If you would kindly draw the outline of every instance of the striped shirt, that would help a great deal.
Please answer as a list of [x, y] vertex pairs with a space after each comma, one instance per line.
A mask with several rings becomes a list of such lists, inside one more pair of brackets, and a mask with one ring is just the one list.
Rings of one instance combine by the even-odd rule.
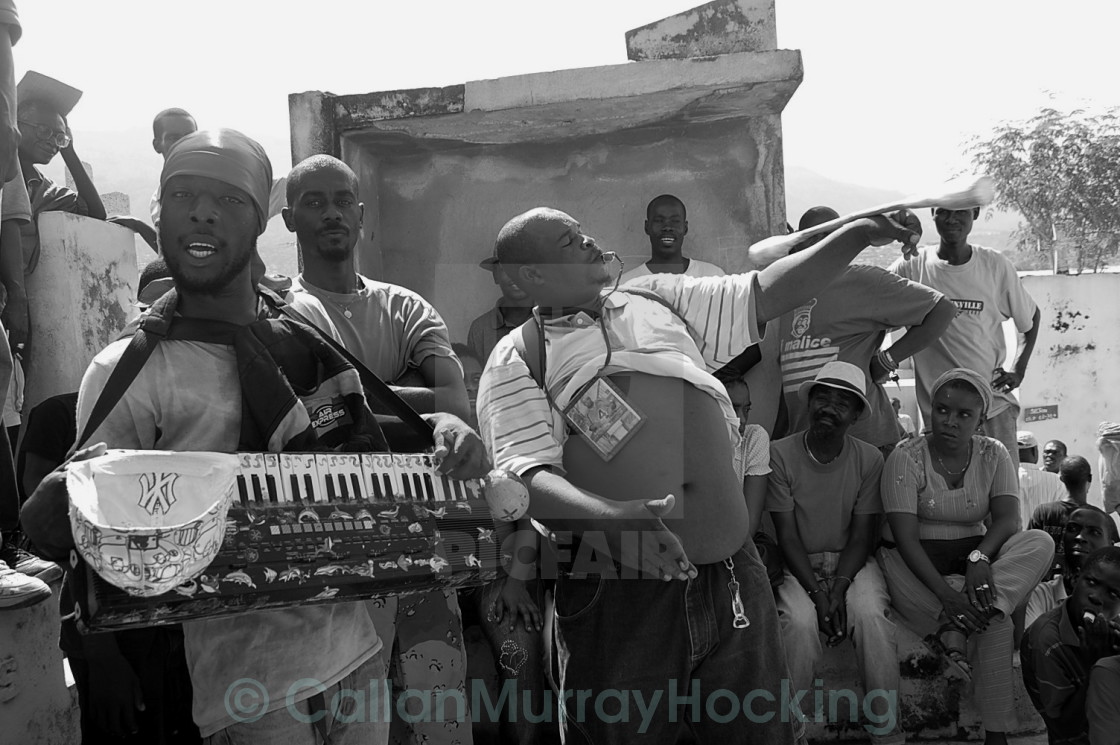
[[[710, 375], [763, 336], [755, 307], [756, 272], [737, 275], [697, 278], [673, 274], [655, 274], [633, 283], [662, 297], [675, 309], [676, 313], [654, 300], [622, 292], [609, 293], [602, 303], [602, 321], [612, 346], [611, 363], [603, 374], [632, 371], [685, 380], [715, 398], [723, 409], [731, 442], [738, 445], [738, 419], [722, 384]], [[563, 474], [563, 448], [567, 435], [562, 416], [551, 407], [514, 345], [514, 333], [498, 342], [487, 363], [480, 382], [477, 407], [481, 433], [496, 467], [520, 474], [539, 466], [549, 466]], [[546, 358], [545, 383], [557, 407], [562, 410], [582, 386], [598, 374], [607, 356], [601, 323], [583, 310], [560, 318], [544, 320]]]

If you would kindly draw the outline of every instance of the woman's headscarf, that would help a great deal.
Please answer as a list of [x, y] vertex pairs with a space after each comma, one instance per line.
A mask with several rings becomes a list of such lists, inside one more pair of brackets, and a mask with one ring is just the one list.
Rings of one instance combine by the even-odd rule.
[[231, 129], [219, 129], [192, 133], [180, 139], [169, 152], [160, 177], [160, 192], [170, 177], [184, 175], [209, 177], [236, 187], [247, 193], [252, 201], [258, 217], [259, 233], [263, 233], [268, 219], [269, 197], [273, 181], [271, 164], [262, 146], [242, 133]]
[[982, 376], [974, 371], [964, 368], [954, 368], [947, 371], [937, 378], [932, 387], [931, 394], [931, 400], [935, 397], [940, 388], [953, 381], [959, 380], [965, 382], [976, 391], [982, 400], [981, 422], [987, 418], [987, 413], [991, 407], [993, 398], [989, 382]]

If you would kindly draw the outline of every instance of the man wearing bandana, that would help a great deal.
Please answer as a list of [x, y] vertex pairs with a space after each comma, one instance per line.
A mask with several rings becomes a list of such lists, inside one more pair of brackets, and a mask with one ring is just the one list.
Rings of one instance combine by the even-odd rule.
[[[155, 348], [115, 406], [87, 440], [98, 444], [80, 451], [74, 458], [95, 457], [104, 447], [203, 451], [373, 449], [385, 446], [352, 367], [332, 365], [333, 377], [324, 377], [322, 362], [332, 349], [310, 329], [293, 321], [264, 319], [252, 282], [250, 260], [266, 221], [272, 167], [259, 143], [234, 130], [199, 131], [180, 140], [170, 151], [161, 176], [160, 245], [175, 286], [145, 314], [135, 334], [148, 334]], [[363, 603], [338, 603], [187, 622], [183, 626], [183, 644], [193, 692], [193, 718], [205, 743], [317, 744], [384, 743], [388, 724], [345, 705], [355, 699], [340, 692], [381, 690], [386, 672], [378, 637]], [[88, 665], [92, 714], [115, 736], [136, 733], [144, 724], [149, 681], [106, 633], [83, 638], [102, 647]], [[47, 477], [26, 505], [23, 518], [34, 541], [54, 556], [65, 556], [72, 541], [66, 528], [64, 481], [60, 471]], [[449, 415], [428, 415], [437, 440], [454, 443], [443, 469], [454, 478], [479, 477], [487, 468], [481, 445], [463, 422]], [[111, 373], [125, 356], [130, 340], [121, 340], [104, 349], [88, 368], [79, 393], [78, 424], [81, 432]], [[346, 407], [348, 424], [313, 421], [308, 390], [331, 393], [334, 405]], [[180, 742], [156, 725], [133, 742]]]

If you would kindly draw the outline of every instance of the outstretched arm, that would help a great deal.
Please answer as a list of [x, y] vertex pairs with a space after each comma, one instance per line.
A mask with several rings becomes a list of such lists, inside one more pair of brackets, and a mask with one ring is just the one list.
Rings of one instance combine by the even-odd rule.
[[884, 245], [893, 241], [910, 242], [920, 231], [910, 227], [918, 218], [907, 212], [904, 225], [883, 216], [866, 218], [846, 224], [814, 245], [778, 260], [758, 273], [757, 320], [760, 325], [797, 307], [820, 292], [862, 251], [870, 245]]

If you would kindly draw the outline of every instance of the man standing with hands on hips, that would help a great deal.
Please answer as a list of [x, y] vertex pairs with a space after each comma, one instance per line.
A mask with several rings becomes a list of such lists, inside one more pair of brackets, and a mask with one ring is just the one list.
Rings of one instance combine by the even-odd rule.
[[[944, 333], [931, 344], [914, 355], [916, 386], [920, 412], [925, 420], [931, 415], [931, 385], [943, 373], [958, 366], [969, 369], [989, 379], [994, 396], [984, 425], [984, 433], [1003, 442], [1014, 463], [1018, 463], [1017, 420], [1020, 405], [1011, 392], [1021, 385], [1039, 330], [1040, 310], [1022, 285], [1011, 262], [998, 251], [969, 243], [968, 238], [980, 208], [953, 210], [935, 207], [932, 214], [940, 239], [939, 246], [922, 246], [915, 257], [897, 259], [890, 269], [902, 277], [938, 290], [957, 305], [957, 315]], [[1006, 353], [1002, 323], [1012, 318], [1020, 335], [1012, 370], [1003, 370]]]

